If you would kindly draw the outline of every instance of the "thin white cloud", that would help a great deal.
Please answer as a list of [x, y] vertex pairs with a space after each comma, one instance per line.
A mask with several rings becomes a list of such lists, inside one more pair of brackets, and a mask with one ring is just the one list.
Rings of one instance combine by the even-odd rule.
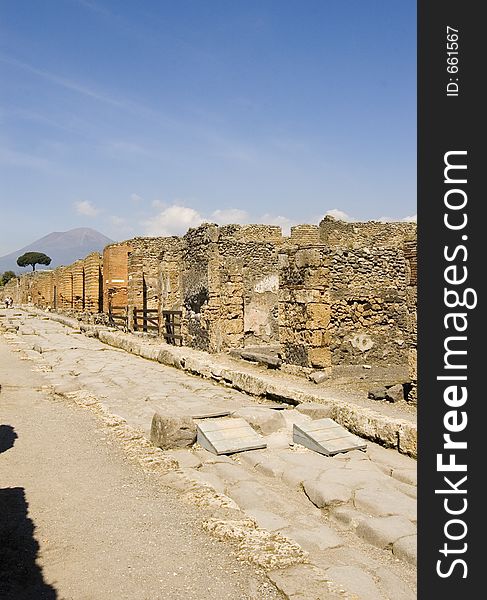
[[352, 217], [345, 212], [339, 209], [338, 210], [337, 208], [326, 211], [325, 216], [331, 216], [339, 220], [348, 222], [352, 222], [356, 221], [356, 219]]
[[[115, 95], [108, 94], [85, 84], [53, 73], [37, 67], [4, 54], [0, 56], [0, 62], [13, 66], [35, 75], [47, 81], [70, 91], [74, 92], [102, 103], [124, 110], [140, 117], [144, 117], [166, 128], [182, 127], [184, 124], [177, 120], [154, 110], [137, 102], [130, 101], [119, 94]], [[147, 152], [143, 148], [141, 153]]]
[[92, 202], [88, 201], [76, 201], [74, 205], [76, 213], [80, 215], [90, 217], [94, 217], [98, 215], [100, 211]]
[[151, 206], [154, 208], [158, 209], [162, 209], [160, 210], [167, 208], [168, 204], [163, 201], [156, 199], [151, 202]]
[[194, 209], [190, 207], [174, 204], [161, 211], [151, 219], [143, 221], [142, 224], [145, 230], [145, 234], [151, 236], [163, 236], [182, 235], [191, 227], [196, 227], [205, 221], [201, 214]]
[[114, 15], [111, 13], [105, 8], [94, 2], [93, 2], [86, 0], [75, 0], [79, 5], [101, 15], [106, 16], [112, 17]]
[[222, 225], [229, 224], [244, 224], [249, 222], [249, 216], [247, 212], [240, 209], [231, 208], [229, 209], [218, 209], [214, 211], [211, 215], [211, 220], [217, 223]]
[[138, 204], [142, 202], [143, 200], [143, 198], [139, 195], [135, 193], [133, 193], [130, 195], [130, 199], [133, 203]]
[[264, 214], [255, 222], [270, 225], [275, 225], [280, 226], [284, 235], [289, 235], [291, 227], [297, 224], [297, 222], [281, 215]]
[[377, 221], [385, 223], [398, 222], [417, 222], [417, 215], [413, 215], [411, 216], [407, 216], [403, 218], [397, 218], [386, 216], [382, 216], [377, 219]]
[[116, 228], [118, 234], [132, 234], [134, 231], [130, 221], [126, 218], [115, 215], [111, 215], [109, 218], [109, 221], [112, 226]]
[[51, 166], [50, 162], [44, 158], [18, 151], [5, 147], [0, 147], [0, 165], [6, 165], [4, 166], [27, 168], [39, 170], [49, 170]]
[[121, 227], [126, 225], [127, 224], [127, 220], [125, 218], [113, 215], [109, 217], [111, 224], [117, 227]]
[[0, 60], [5, 63], [14, 66], [38, 76], [45, 80], [64, 88], [107, 104], [121, 108], [127, 108], [127, 104], [119, 100], [73, 80], [59, 76], [47, 71], [40, 69], [11, 57], [3, 55]]
[[417, 214], [409, 216], [407, 216], [402, 219], [403, 222], [417, 222]]
[[219, 225], [234, 224], [246, 224], [250, 223], [274, 225], [280, 226], [285, 235], [289, 234], [291, 226], [296, 225], [298, 222], [281, 215], [274, 215], [267, 213], [255, 218], [243, 209], [232, 208], [228, 209], [217, 209], [209, 215], [204, 215], [192, 208], [185, 205], [184, 201], [176, 201], [169, 206], [161, 201], [157, 200], [152, 202], [152, 206], [158, 210], [157, 214], [152, 217], [141, 222], [145, 235], [158, 236], [183, 235], [191, 227], [195, 227], [206, 222], [212, 222]]

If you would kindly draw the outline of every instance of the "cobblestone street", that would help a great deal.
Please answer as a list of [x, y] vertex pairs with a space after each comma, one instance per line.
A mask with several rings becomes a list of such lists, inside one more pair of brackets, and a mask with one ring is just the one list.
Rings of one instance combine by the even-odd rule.
[[[113, 593], [122, 598], [277, 598], [304, 599], [413, 600], [416, 596], [416, 460], [366, 439], [366, 451], [356, 450], [327, 457], [292, 442], [292, 426], [330, 415], [326, 404], [300, 402], [296, 406], [280, 404], [215, 382], [105, 344], [88, 330], [83, 332], [33, 312], [18, 310], [0, 312], [2, 331], [1, 423], [14, 427], [19, 439], [0, 459], [1, 487], [25, 487], [29, 513], [38, 530], [39, 558], [47, 582], [59, 591], [59, 598], [104, 598]], [[187, 448], [160, 450], [150, 443], [151, 422], [155, 412], [187, 417], [199, 411], [226, 411], [247, 421], [265, 440], [267, 448], [218, 457], [197, 444]], [[412, 416], [384, 405], [391, 419], [412, 420]], [[345, 391], [336, 402], [355, 402]], [[155, 342], [142, 340], [149, 356]], [[94, 587], [75, 592], [80, 581]], [[56, 536], [67, 536], [62, 548]], [[357, 410], [373, 410], [357, 403]], [[28, 452], [15, 459], [15, 452]]]

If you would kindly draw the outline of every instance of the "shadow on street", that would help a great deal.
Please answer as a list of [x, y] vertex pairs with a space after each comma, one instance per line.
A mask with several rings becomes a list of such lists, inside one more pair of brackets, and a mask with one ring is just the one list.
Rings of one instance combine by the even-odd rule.
[[14, 429], [11, 425], [0, 425], [0, 453], [2, 453], [13, 447], [16, 438], [18, 437]]
[[[55, 600], [57, 596], [56, 589], [44, 582], [42, 570], [36, 563], [39, 545], [34, 536], [35, 527], [32, 521], [28, 516], [28, 504], [25, 498], [25, 491], [23, 487], [0, 489], [0, 598], [7, 600]], [[11, 447], [14, 438], [11, 438], [11, 445], [6, 447]], [[2, 436], [2, 452], [4, 447]]]

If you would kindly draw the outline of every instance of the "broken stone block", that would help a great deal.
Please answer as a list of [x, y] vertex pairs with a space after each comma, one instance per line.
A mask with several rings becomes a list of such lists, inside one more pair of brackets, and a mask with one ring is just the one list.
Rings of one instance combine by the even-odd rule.
[[377, 400], [381, 400], [386, 399], [387, 393], [387, 389], [384, 387], [378, 387], [380, 388], [375, 388], [371, 390], [369, 390], [368, 394], [368, 398], [374, 399]]
[[398, 402], [404, 400], [404, 390], [402, 384], [397, 384], [386, 389], [386, 399], [391, 402]]
[[315, 384], [319, 384], [322, 383], [328, 379], [329, 379], [329, 377], [326, 372], [322, 371], [316, 371], [312, 373], [311, 373], [309, 377], [309, 379], [315, 383]]
[[329, 418], [333, 418], [334, 408], [333, 403], [326, 404], [307, 402], [303, 402], [296, 407], [297, 411], [314, 419]]
[[400, 451], [413, 457], [417, 457], [417, 432], [416, 427], [412, 424], [408, 424], [404, 423], [400, 428], [398, 433], [399, 435], [399, 442], [398, 446]]
[[156, 412], [152, 419], [150, 438], [154, 445], [163, 449], [168, 449], [189, 447], [193, 445], [196, 440], [197, 431], [196, 425], [191, 417], [174, 414]]
[[286, 426], [286, 422], [281, 412], [268, 408], [256, 406], [245, 407], [238, 410], [233, 413], [233, 417], [240, 417], [244, 419], [255, 429], [265, 435], [275, 432]]
[[324, 367], [331, 367], [331, 351], [326, 348], [310, 348], [308, 351], [308, 358], [311, 366], [319, 368]]

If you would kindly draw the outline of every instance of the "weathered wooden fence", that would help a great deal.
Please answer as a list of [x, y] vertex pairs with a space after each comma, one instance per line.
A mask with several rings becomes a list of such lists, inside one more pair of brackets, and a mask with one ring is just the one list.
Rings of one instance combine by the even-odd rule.
[[183, 341], [183, 337], [181, 334], [181, 323], [182, 311], [178, 310], [162, 310], [162, 317], [163, 321], [162, 326], [162, 335], [169, 344], [176, 345], [182, 345]]

